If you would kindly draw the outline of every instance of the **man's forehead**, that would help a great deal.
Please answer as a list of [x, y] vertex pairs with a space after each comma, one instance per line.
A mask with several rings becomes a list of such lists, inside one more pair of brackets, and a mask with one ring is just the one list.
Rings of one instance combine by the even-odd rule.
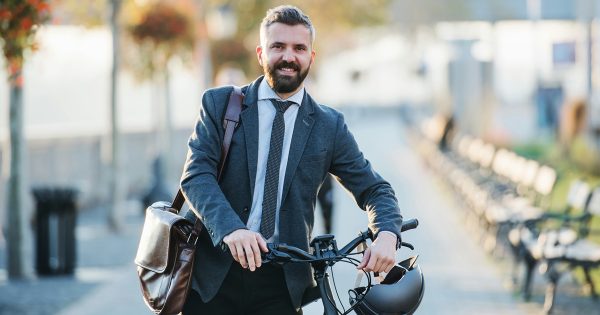
[[267, 37], [267, 43], [277, 42], [299, 44], [303, 44], [310, 45], [311, 39], [311, 34], [309, 29], [303, 24], [289, 25], [281, 23], [274, 23], [267, 27], [266, 33]]

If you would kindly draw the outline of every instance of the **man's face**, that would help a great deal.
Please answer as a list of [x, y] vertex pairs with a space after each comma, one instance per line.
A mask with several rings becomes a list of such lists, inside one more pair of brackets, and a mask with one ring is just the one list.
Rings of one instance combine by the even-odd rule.
[[263, 40], [264, 48], [262, 45], [257, 47], [256, 51], [259, 62], [263, 69], [267, 81], [274, 91], [281, 96], [286, 98], [297, 92], [308, 73], [311, 65], [314, 60], [315, 53], [312, 49], [310, 32], [308, 28], [301, 24], [292, 26], [281, 23], [275, 23], [267, 27], [266, 36]]

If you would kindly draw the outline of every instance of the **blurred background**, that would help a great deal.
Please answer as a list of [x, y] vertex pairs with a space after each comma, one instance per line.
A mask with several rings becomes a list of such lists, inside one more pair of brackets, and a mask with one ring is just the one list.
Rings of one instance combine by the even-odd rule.
[[[343, 112], [369, 160], [396, 189], [405, 217], [419, 217], [423, 227], [408, 237], [422, 254], [424, 272], [432, 277], [420, 314], [536, 314], [543, 312], [578, 314], [597, 312], [599, 306], [590, 299], [600, 282], [598, 244], [599, 212], [591, 206], [596, 186], [600, 183], [600, 3], [595, 0], [446, 0], [281, 1], [269, 0], [86, 0], [0, 0], [0, 10], [0, 152], [0, 314], [143, 314], [147, 312], [140, 298], [132, 262], [146, 206], [154, 201], [171, 199], [176, 192], [190, 136], [205, 89], [226, 84], [246, 85], [262, 73], [256, 59], [259, 25], [267, 9], [280, 4], [298, 5], [312, 20], [316, 29], [316, 61], [306, 82], [307, 91], [317, 100]], [[358, 217], [341, 217], [335, 210], [333, 231], [343, 244], [367, 223], [357, 210]], [[550, 223], [540, 217], [529, 221], [512, 199], [520, 198], [526, 206], [547, 213], [584, 215], [579, 221], [569, 218]], [[546, 242], [552, 229], [572, 230], [576, 236], [563, 244]], [[334, 185], [334, 208], [356, 208], [350, 197]], [[592, 257], [575, 257], [565, 254], [582, 240]], [[587, 184], [587, 194], [577, 203], [574, 182]], [[543, 251], [547, 245], [564, 246], [558, 258]], [[489, 208], [505, 208], [502, 219], [490, 219]], [[533, 289], [525, 289], [527, 270], [535, 270]], [[542, 247], [537, 256], [522, 235], [532, 233], [531, 243]], [[322, 217], [317, 217], [314, 236], [322, 232]], [[470, 274], [463, 258], [476, 263]], [[544, 167], [551, 169], [550, 181], [540, 170]], [[304, 314], [320, 313], [314, 304]], [[559, 278], [567, 289], [556, 289]], [[499, 158], [501, 150], [513, 158]], [[513, 230], [517, 241], [508, 240]]]

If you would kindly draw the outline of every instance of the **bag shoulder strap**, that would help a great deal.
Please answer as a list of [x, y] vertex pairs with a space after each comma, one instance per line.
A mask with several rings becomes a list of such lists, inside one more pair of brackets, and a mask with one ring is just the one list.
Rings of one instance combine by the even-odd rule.
[[217, 180], [219, 181], [223, 172], [224, 167], [228, 154], [234, 130], [238, 126], [239, 122], [239, 118], [241, 111], [241, 106], [244, 96], [240, 87], [234, 86], [233, 90], [230, 96], [226, 111], [225, 117], [223, 121], [223, 126], [225, 130], [223, 144], [221, 148], [221, 156], [220, 163], [218, 171], [218, 176]]
[[[244, 95], [240, 87], [234, 86], [229, 98], [229, 100], [223, 121], [223, 126], [225, 130], [223, 143], [221, 149], [221, 157], [218, 169], [218, 180], [220, 179], [227, 157], [234, 130], [239, 123], [239, 118], [241, 111]], [[179, 212], [181, 209], [185, 200], [184, 196], [181, 189], [179, 189], [171, 207]], [[196, 220], [195, 228], [196, 228], [200, 220]]]

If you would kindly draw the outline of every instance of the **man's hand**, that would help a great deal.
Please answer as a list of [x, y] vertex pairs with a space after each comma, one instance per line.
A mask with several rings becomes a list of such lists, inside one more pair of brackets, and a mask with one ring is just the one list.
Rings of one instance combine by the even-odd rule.
[[363, 269], [368, 272], [389, 272], [395, 264], [395, 258], [397, 238], [393, 233], [379, 233], [377, 237], [370, 247], [366, 249], [361, 263], [357, 267], [357, 269]]
[[266, 253], [268, 249], [265, 241], [259, 233], [245, 229], [237, 229], [223, 238], [223, 242], [228, 245], [233, 258], [244, 268], [248, 268], [252, 271], [261, 266], [261, 250]]

